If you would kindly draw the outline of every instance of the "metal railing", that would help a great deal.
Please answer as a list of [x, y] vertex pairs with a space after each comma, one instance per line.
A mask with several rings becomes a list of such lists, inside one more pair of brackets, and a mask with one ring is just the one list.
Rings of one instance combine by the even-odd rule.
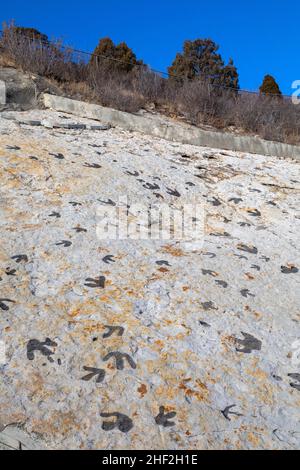
[[[47, 48], [51, 47], [55, 48], [59, 51], [66, 57], [70, 63], [85, 66], [83, 65], [88, 65], [92, 58], [95, 59], [107, 60], [113, 62], [140, 68], [144, 68], [164, 79], [172, 78], [180, 80], [184, 80], [193, 81], [194, 79], [179, 75], [173, 74], [152, 68], [152, 67], [143, 63], [134, 63], [122, 60], [114, 57], [98, 54], [77, 49], [67, 46], [60, 42], [48, 41], [44, 41], [41, 39], [36, 39], [23, 36], [25, 40], [30, 41], [33, 45]], [[264, 95], [257, 91], [253, 91], [240, 88], [236, 89], [232, 87], [220, 84], [213, 83], [212, 80], [219, 78], [210, 74], [202, 73], [200, 78], [205, 81], [206, 79], [211, 88], [235, 91], [239, 94], [247, 94], [259, 96]], [[286, 100], [291, 100], [291, 96], [282, 94], [278, 95], [272, 94], [272, 96], [279, 96]], [[0, 39], [3, 34], [3, 30], [0, 30]], [[22, 33], [17, 33], [21, 36]]]

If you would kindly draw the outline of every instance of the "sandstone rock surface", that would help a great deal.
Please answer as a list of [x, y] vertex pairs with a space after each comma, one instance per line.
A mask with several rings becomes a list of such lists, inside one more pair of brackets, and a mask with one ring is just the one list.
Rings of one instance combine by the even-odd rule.
[[[2, 345], [0, 399], [0, 441], [2, 447], [68, 449], [297, 449], [300, 443], [299, 193], [300, 187], [299, 164], [291, 160], [183, 145], [114, 128], [109, 130], [55, 129], [19, 124], [0, 117], [1, 231], [0, 260], [0, 317]], [[205, 207], [204, 239], [199, 247], [175, 240], [101, 240], [97, 235], [99, 208], [115, 206], [124, 195], [132, 203], [153, 204], [166, 203], [177, 209], [190, 201], [200, 201]], [[49, 111], [11, 113], [20, 120], [67, 121], [68, 116]], [[129, 218], [135, 219], [136, 213], [126, 206]], [[90, 125], [97, 124], [80, 118], [79, 123]]]

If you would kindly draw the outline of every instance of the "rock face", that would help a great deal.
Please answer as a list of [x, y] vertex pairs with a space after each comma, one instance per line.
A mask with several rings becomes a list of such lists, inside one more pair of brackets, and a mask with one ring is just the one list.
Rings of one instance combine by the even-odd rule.
[[30, 77], [19, 71], [13, 68], [0, 67], [0, 80], [4, 82], [6, 87], [6, 101], [5, 105], [0, 104], [0, 110], [5, 109], [16, 109], [20, 110], [29, 109], [36, 104], [36, 100], [37, 90], [36, 86], [34, 82]]
[[[300, 445], [300, 387], [299, 242], [299, 164], [292, 161], [183, 145], [116, 129], [103, 130], [55, 129], [20, 124], [0, 118], [1, 189], [0, 316], [1, 328], [0, 443], [5, 448], [102, 449], [294, 449]], [[205, 214], [204, 235], [197, 245], [184, 240], [101, 239], [98, 228], [105, 208], [121, 208], [130, 220], [136, 220], [138, 211], [131, 206], [137, 202], [146, 206], [165, 203], [175, 209], [192, 201], [201, 202]], [[68, 117], [48, 111], [33, 111], [14, 115], [27, 121], [43, 120], [68, 121]], [[80, 119], [78, 123], [92, 125], [86, 120]]]
[[5, 104], [3, 104], [2, 94], [3, 94], [2, 88], [0, 84], [0, 111], [7, 110], [15, 110], [20, 111], [29, 110], [35, 107], [39, 104], [40, 94], [44, 92], [54, 93], [60, 95], [62, 91], [47, 79], [36, 75], [27, 74], [12, 67], [4, 67], [0, 66], [0, 81], [5, 83], [6, 95]]

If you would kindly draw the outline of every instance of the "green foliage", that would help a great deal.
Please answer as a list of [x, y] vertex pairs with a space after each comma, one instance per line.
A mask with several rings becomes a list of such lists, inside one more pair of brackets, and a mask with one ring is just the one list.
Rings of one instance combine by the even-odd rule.
[[14, 28], [14, 32], [21, 35], [26, 37], [32, 40], [40, 40], [42, 43], [49, 44], [49, 40], [47, 35], [42, 33], [36, 29], [34, 28], [30, 28], [17, 26], [15, 27]]
[[232, 59], [230, 59], [229, 63], [225, 66], [221, 56], [218, 52], [219, 46], [210, 39], [197, 39], [193, 41], [188, 40], [184, 42], [183, 52], [177, 54], [172, 64], [168, 69], [169, 76], [176, 76], [190, 79], [201, 78], [209, 80], [211, 83], [229, 87], [235, 89], [239, 89], [238, 78], [238, 73]]
[[282, 94], [280, 89], [275, 79], [270, 75], [266, 75], [264, 78], [262, 85], [260, 87], [260, 92], [261, 94], [270, 95], [274, 95], [281, 96]]
[[102, 68], [106, 69], [108, 71], [130, 72], [136, 65], [141, 65], [143, 61], [138, 61], [133, 51], [129, 48], [125, 42], [115, 45], [112, 40], [108, 37], [101, 39], [98, 44], [93, 53], [90, 63], [92, 65], [96, 64]]
[[224, 68], [223, 66], [222, 72], [219, 79], [221, 84], [223, 86], [235, 89], [239, 89], [239, 76], [236, 68], [234, 65], [233, 60], [231, 57], [228, 63]]
[[27, 27], [16, 26], [13, 21], [8, 23], [4, 22], [2, 26], [3, 28], [3, 36], [10, 37], [14, 36], [18, 40], [22, 41], [22, 39], [26, 38], [30, 40], [40, 41], [41, 43], [49, 45], [49, 39], [47, 35], [42, 33], [35, 28]]

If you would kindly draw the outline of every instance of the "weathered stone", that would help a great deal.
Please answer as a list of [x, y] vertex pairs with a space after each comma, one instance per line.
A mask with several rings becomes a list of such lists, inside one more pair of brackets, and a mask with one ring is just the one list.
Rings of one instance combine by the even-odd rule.
[[[300, 446], [299, 317], [299, 163], [294, 161], [180, 144], [116, 128], [101, 132], [76, 132], [40, 127], [20, 126], [0, 116], [0, 173], [1, 177], [0, 260], [0, 421], [1, 425], [0, 448], [41, 447], [60, 449], [296, 449]], [[142, 204], [160, 208], [163, 202], [178, 212], [185, 203], [198, 203], [205, 208], [204, 233], [198, 244], [185, 240], [100, 239], [99, 222], [111, 218], [113, 209], [127, 215], [131, 224], [138, 219]], [[61, 122], [58, 112], [36, 111], [12, 114], [18, 119]], [[150, 227], [158, 228], [160, 218], [154, 212]], [[11, 424], [26, 435], [7, 434]], [[148, 223], [141, 219], [139, 227], [145, 235]], [[78, 124], [93, 125], [91, 120], [78, 119]]]
[[40, 126], [42, 125], [40, 120], [28, 120], [24, 121], [18, 121], [19, 123], [20, 124], [32, 126]]
[[0, 108], [7, 109], [15, 109], [24, 110], [29, 109], [36, 105], [37, 102], [36, 97], [36, 86], [33, 80], [27, 75], [15, 69], [11, 68], [0, 67], [0, 81], [5, 82], [5, 88], [6, 92], [5, 103], [0, 103]]
[[0, 434], [0, 450], [42, 450], [46, 447], [35, 438], [32, 438], [25, 432], [21, 429], [15, 426], [7, 426]]
[[78, 130], [82, 130], [86, 129], [86, 125], [85, 124], [71, 123], [56, 123], [52, 126], [55, 128], [72, 129]]
[[89, 125], [86, 127], [90, 130], [109, 130], [111, 127], [112, 126], [108, 124], [106, 125]]

